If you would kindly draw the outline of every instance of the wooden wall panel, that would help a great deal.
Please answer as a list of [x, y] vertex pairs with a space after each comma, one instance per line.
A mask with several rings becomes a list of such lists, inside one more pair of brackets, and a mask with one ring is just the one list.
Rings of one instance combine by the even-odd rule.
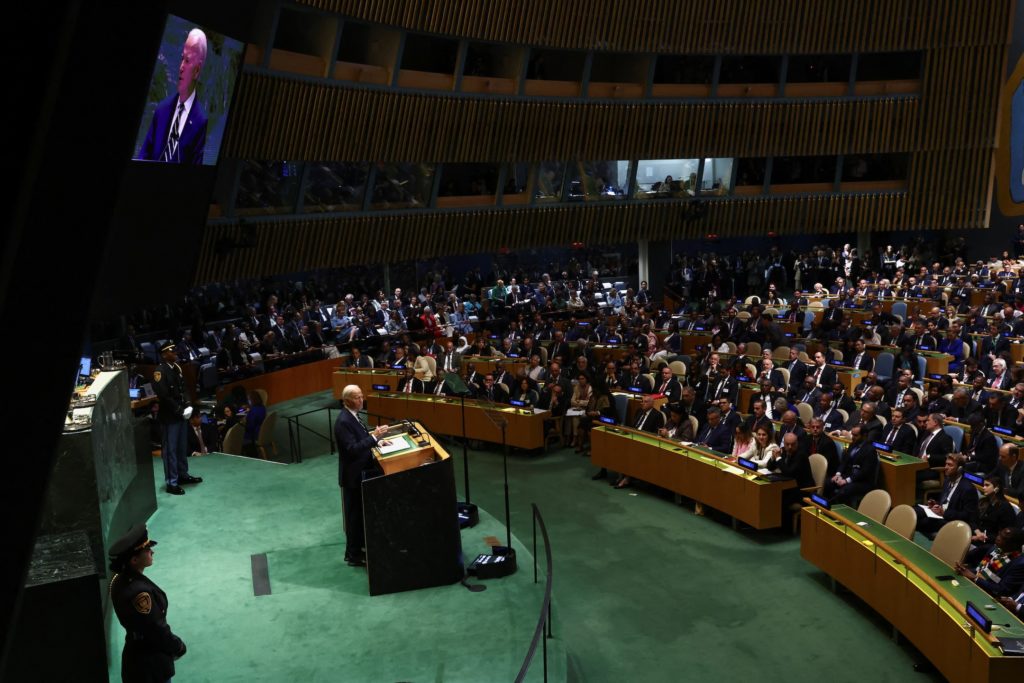
[[[960, 44], [979, 44], [991, 39], [993, 32], [986, 30], [992, 16], [1002, 17], [1004, 26], [1012, 0], [718, 0], [708, 3], [668, 2], [661, 0], [533, 0], [295, 0], [301, 4], [363, 20], [411, 30], [465, 38], [559, 48], [668, 53], [706, 53], [767, 54], [791, 52], [844, 52], [939, 48]], [[1001, 37], [1004, 28], [994, 32]]]
[[867, 100], [736, 103], [732, 102], [681, 103], [643, 102], [618, 103], [558, 102], [422, 94], [308, 81], [255, 72], [244, 72], [222, 153], [230, 157], [269, 160], [358, 160], [491, 162], [581, 158], [588, 159], [663, 158], [681, 153], [721, 157], [827, 154], [913, 150], [920, 120], [920, 97], [907, 97]]

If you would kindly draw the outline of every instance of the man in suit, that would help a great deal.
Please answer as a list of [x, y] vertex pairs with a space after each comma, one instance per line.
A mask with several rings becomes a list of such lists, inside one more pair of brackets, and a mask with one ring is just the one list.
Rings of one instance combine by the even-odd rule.
[[987, 377], [985, 385], [994, 389], [1009, 390], [1012, 384], [1012, 379], [1007, 367], [1006, 361], [1002, 358], [996, 358], [992, 361], [991, 372]]
[[878, 468], [878, 457], [874, 446], [865, 439], [860, 426], [855, 426], [851, 431], [851, 443], [843, 454], [838, 471], [825, 483], [824, 496], [833, 504], [851, 502], [854, 497], [861, 496], [875, 488]]
[[932, 538], [946, 523], [956, 520], [964, 521], [973, 528], [978, 507], [978, 495], [973, 483], [962, 477], [965, 458], [959, 454], [949, 453], [945, 458], [943, 467], [944, 483], [938, 498], [931, 498], [927, 503], [916, 506], [917, 519], [917, 531]]
[[793, 433], [786, 435], [783, 441], [781, 451], [768, 462], [766, 468], [796, 480], [797, 488], [783, 491], [783, 510], [787, 510], [791, 504], [800, 500], [804, 494], [800, 489], [814, 485], [813, 477], [806, 448]]
[[808, 454], [820, 454], [824, 456], [828, 464], [826, 472], [826, 479], [831, 478], [838, 469], [840, 462], [838, 448], [834, 440], [825, 433], [825, 424], [820, 418], [814, 417], [808, 427], [809, 432], [808, 445]]
[[710, 407], [707, 412], [706, 424], [700, 428], [695, 442], [720, 453], [730, 454], [732, 450], [732, 430], [723, 423], [720, 409], [716, 407]]
[[190, 417], [187, 433], [188, 442], [187, 451], [191, 456], [202, 456], [219, 450], [219, 440], [216, 425], [212, 423], [203, 424], [201, 413], [195, 409]]
[[753, 433], [760, 427], [764, 426], [774, 432], [774, 427], [770, 419], [767, 414], [767, 404], [765, 399], [758, 399], [753, 402], [751, 413], [747, 418], [745, 422], [748, 429]]
[[785, 367], [789, 370], [789, 390], [792, 391], [802, 386], [808, 369], [806, 364], [798, 358], [799, 350], [795, 347], [791, 347], [789, 354], [789, 359]]
[[867, 353], [865, 347], [864, 339], [858, 339], [854, 341], [854, 356], [851, 362], [851, 366], [855, 369], [869, 372], [873, 370], [874, 366], [874, 358]]
[[813, 378], [816, 386], [823, 387], [830, 387], [837, 381], [836, 372], [834, 368], [826, 364], [826, 360], [824, 354], [820, 351], [816, 351], [813, 358], [814, 362], [814, 366], [809, 371], [808, 376]]
[[364, 546], [365, 542], [363, 520], [361, 483], [367, 475], [376, 471], [377, 466], [372, 454], [372, 449], [387, 429], [383, 424], [371, 430], [363, 424], [358, 415], [363, 406], [363, 392], [357, 385], [347, 385], [342, 392], [344, 409], [340, 411], [334, 426], [335, 439], [339, 449], [339, 484], [342, 493], [343, 525], [346, 536], [345, 560], [351, 566], [365, 566]]
[[348, 364], [349, 367], [356, 368], [370, 369], [374, 367], [373, 359], [366, 355], [362, 354], [362, 350], [355, 346], [351, 346], [350, 349], [350, 356]]
[[655, 389], [655, 393], [661, 394], [667, 397], [670, 403], [675, 403], [680, 399], [682, 387], [679, 382], [674, 376], [670, 367], [666, 365], [661, 368], [660, 378]]
[[985, 560], [975, 569], [970, 568], [961, 563], [956, 564], [957, 573], [973, 581], [991, 595], [1002, 602], [1012, 600], [1012, 604], [1019, 603], [1011, 608], [1017, 614], [1021, 613], [1019, 606], [1022, 588], [1024, 590], [1024, 554], [1020, 553], [1024, 545], [1024, 529], [1004, 528], [997, 535], [991, 557], [997, 554], [1004, 559], [999, 564]]
[[[919, 441], [915, 454], [923, 460], [928, 461], [930, 467], [936, 468], [944, 466], [946, 456], [954, 451], [954, 443], [951, 437], [943, 430], [944, 416], [940, 414], [930, 414], [926, 419], [924, 432], [919, 434]], [[935, 478], [934, 473], [928, 470], [919, 471], [919, 479]]]
[[785, 380], [781, 372], [774, 367], [774, 362], [770, 357], [766, 357], [761, 360], [761, 369], [755, 381], [759, 383], [766, 381], [770, 382], [773, 388], [778, 391], [783, 391], [786, 389]]
[[966, 423], [970, 415], [974, 413], [980, 413], [982, 409], [981, 404], [971, 398], [969, 390], [959, 387], [953, 391], [953, 396], [951, 400], [948, 416], [957, 422]]
[[794, 392], [791, 392], [789, 397], [792, 403], [796, 404], [801, 403], [806, 403], [812, 406], [817, 405], [820, 398], [821, 392], [814, 383], [814, 378], [810, 376], [804, 377], [803, 386]]
[[664, 426], [664, 417], [662, 413], [654, 408], [654, 399], [652, 395], [643, 395], [641, 402], [641, 407], [635, 416], [633, 428], [650, 433], [655, 434]]
[[507, 403], [508, 397], [504, 389], [496, 383], [495, 378], [493, 374], [488, 373], [484, 377], [483, 384], [478, 395], [478, 398], [496, 403]]
[[879, 442], [884, 443], [893, 451], [908, 454], [913, 453], [917, 444], [917, 437], [913, 427], [906, 422], [904, 409], [899, 407], [892, 410], [890, 422], [883, 431]]
[[999, 450], [995, 435], [989, 430], [980, 414], [976, 413], [967, 418], [970, 429], [970, 443], [963, 447], [962, 451], [966, 459], [965, 470], [985, 475], [997, 472]]
[[1004, 395], [997, 392], [992, 392], [987, 397], [987, 405], [981, 412], [983, 418], [989, 428], [998, 427], [1013, 429], [1017, 416], [1017, 412], [1005, 404]]
[[650, 384], [649, 378], [642, 374], [639, 361], [633, 360], [630, 364], [629, 370], [625, 373], [620, 381], [620, 385], [627, 390], [631, 388], [638, 388], [641, 392], [646, 394], [652, 392], [653, 388]]
[[783, 413], [781, 420], [782, 424], [777, 435], [777, 441], [778, 445], [782, 446], [785, 435], [791, 433], [796, 434], [801, 443], [805, 443], [808, 437], [805, 430], [798, 417], [797, 413], [792, 410], [788, 410]]
[[207, 56], [207, 38], [199, 28], [194, 28], [188, 35], [183, 48], [178, 73], [176, 92], [159, 103], [155, 111], [142, 146], [136, 159], [196, 165], [202, 164], [207, 131], [207, 117], [195, 94], [198, 77]]
[[818, 418], [825, 424], [826, 431], [830, 432], [842, 428], [844, 421], [842, 416], [833, 406], [833, 394], [829, 392], [820, 393], [817, 404], [813, 406], [815, 415]]
[[1024, 461], [1021, 460], [1018, 447], [1014, 444], [1006, 443], [1001, 446], [999, 452], [999, 467], [1004, 483], [1004, 493], [1019, 500], [1024, 497]]

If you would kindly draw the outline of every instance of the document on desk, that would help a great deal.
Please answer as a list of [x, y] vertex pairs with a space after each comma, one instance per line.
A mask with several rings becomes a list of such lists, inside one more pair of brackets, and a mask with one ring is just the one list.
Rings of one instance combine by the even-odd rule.
[[409, 448], [410, 445], [405, 436], [400, 435], [379, 441], [376, 446], [381, 455], [384, 456]]
[[535, 407], [533, 409], [534, 414], [540, 414], [549, 412], [549, 410], [541, 408]]
[[573, 417], [579, 417], [585, 415], [585, 411], [583, 409], [575, 408], [571, 408], [566, 411], [566, 416]]
[[933, 512], [931, 508], [923, 504], [918, 504], [917, 507], [921, 509], [925, 514], [928, 518], [937, 519], [944, 519], [942, 515], [939, 515]]

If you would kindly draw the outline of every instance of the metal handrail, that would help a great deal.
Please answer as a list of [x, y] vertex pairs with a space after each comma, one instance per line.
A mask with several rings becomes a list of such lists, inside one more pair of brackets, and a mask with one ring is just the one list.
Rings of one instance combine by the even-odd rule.
[[[330, 406], [305, 411], [285, 418], [288, 425], [289, 443], [293, 463], [302, 463], [302, 445], [301, 438], [302, 430], [306, 430], [319, 437], [328, 441], [330, 445], [330, 453], [335, 453], [335, 447], [332, 414], [337, 408]], [[299, 418], [323, 411], [327, 410], [327, 435], [307, 426], [302, 424]]]
[[529, 648], [515, 681], [521, 683], [525, 678], [535, 655], [538, 644], [542, 644], [543, 662], [543, 679], [546, 683], [548, 679], [547, 639], [552, 638], [552, 610], [551, 606], [552, 584], [552, 558], [549, 537], [542, 517], [537, 504], [531, 504], [533, 516], [533, 541], [534, 583], [538, 582], [537, 561], [537, 527], [539, 523], [546, 556], [546, 572], [547, 576], [543, 600], [537, 625]]

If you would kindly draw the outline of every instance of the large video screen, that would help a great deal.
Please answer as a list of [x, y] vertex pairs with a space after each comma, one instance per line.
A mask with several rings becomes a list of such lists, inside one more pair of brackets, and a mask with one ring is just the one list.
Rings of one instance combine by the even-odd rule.
[[151, 81], [145, 111], [138, 132], [133, 160], [194, 165], [216, 165], [224, 133], [235, 84], [242, 60], [244, 45], [238, 41], [176, 16], [169, 14]]

